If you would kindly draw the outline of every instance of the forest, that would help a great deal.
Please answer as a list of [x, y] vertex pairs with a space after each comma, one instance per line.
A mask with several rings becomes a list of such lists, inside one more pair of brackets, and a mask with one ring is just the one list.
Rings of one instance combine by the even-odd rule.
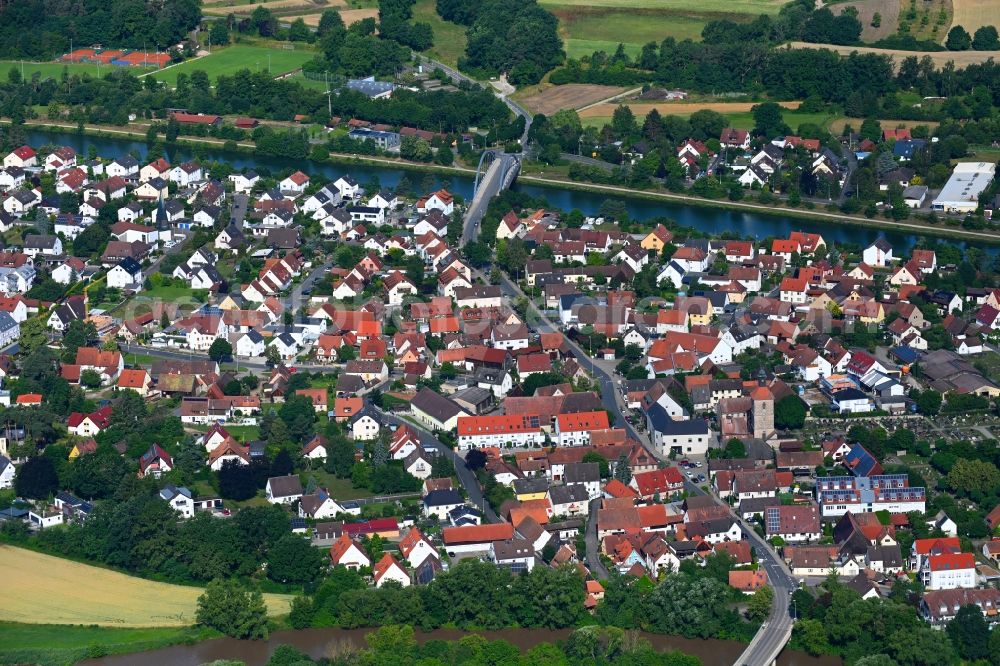
[[468, 26], [468, 42], [464, 58], [459, 59], [459, 68], [481, 76], [495, 76], [505, 71], [510, 82], [517, 85], [538, 83], [547, 72], [562, 63], [564, 56], [561, 40], [557, 34], [558, 22], [555, 16], [533, 1], [512, 3], [501, 0], [437, 0], [437, 11], [443, 19]]
[[48, 59], [68, 52], [72, 44], [81, 45], [101, 44], [106, 47], [166, 49], [180, 42], [190, 30], [197, 26], [201, 18], [201, 1], [197, 0], [19, 0], [0, 4], [0, 57], [15, 58]]

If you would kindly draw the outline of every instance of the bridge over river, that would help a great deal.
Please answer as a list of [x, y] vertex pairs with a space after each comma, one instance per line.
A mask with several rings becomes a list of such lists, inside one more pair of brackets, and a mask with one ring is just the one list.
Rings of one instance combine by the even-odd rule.
[[466, 210], [461, 244], [464, 245], [476, 239], [480, 223], [491, 200], [501, 192], [512, 185], [520, 171], [520, 156], [495, 150], [487, 150], [482, 155], [477, 170], [475, 181], [473, 198]]

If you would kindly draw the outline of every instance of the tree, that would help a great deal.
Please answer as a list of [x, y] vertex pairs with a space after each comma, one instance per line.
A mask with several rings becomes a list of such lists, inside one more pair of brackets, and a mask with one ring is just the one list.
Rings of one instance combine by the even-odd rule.
[[314, 582], [320, 574], [325, 564], [325, 559], [323, 551], [312, 547], [309, 542], [294, 534], [288, 534], [277, 541], [269, 550], [267, 564], [267, 576], [276, 582], [288, 584], [304, 584]]
[[610, 465], [605, 457], [594, 451], [590, 451], [584, 455], [581, 462], [588, 463], [594, 463], [598, 465], [601, 479], [606, 479], [610, 477]]
[[954, 26], [948, 32], [945, 44], [946, 48], [951, 51], [968, 50], [972, 45], [972, 39], [968, 32], [961, 26]]
[[47, 499], [59, 489], [59, 480], [53, 460], [48, 455], [36, 455], [29, 458], [20, 468], [15, 479], [15, 490], [18, 496], [30, 499]]
[[783, 119], [783, 109], [776, 102], [764, 102], [753, 107], [752, 111], [755, 124], [753, 131], [755, 135], [761, 135], [767, 137], [771, 137], [790, 133], [790, 129]]
[[19, 348], [21, 353], [24, 357], [28, 357], [37, 349], [47, 344], [48, 340], [46, 324], [43, 318], [33, 317], [21, 323], [20, 329]]
[[466, 465], [470, 470], [475, 471], [484, 468], [488, 459], [486, 453], [479, 449], [471, 449], [466, 453], [465, 460]]
[[802, 428], [805, 422], [806, 414], [806, 405], [801, 399], [794, 395], [787, 395], [775, 404], [775, 425], [782, 430], [798, 429]]
[[229, 30], [226, 21], [223, 19], [219, 19], [213, 22], [209, 34], [210, 44], [217, 46], [224, 46], [230, 43], [230, 39]]
[[796, 623], [794, 627], [794, 632], [798, 635], [799, 643], [805, 651], [814, 656], [822, 654], [829, 650], [829, 645], [826, 631], [822, 622], [814, 619], [803, 619]]
[[774, 593], [772, 587], [766, 586], [758, 589], [750, 598], [747, 611], [748, 617], [753, 621], [760, 622], [767, 618], [770, 612]]
[[618, 459], [615, 466], [614, 478], [627, 486], [632, 481], [632, 474], [629, 463], [628, 457], [623, 453]]
[[101, 376], [96, 370], [88, 368], [88, 369], [82, 371], [79, 380], [82, 387], [89, 389], [95, 389], [100, 387], [102, 383]]
[[982, 610], [976, 605], [970, 604], [962, 607], [951, 621], [947, 625], [946, 632], [952, 644], [960, 656], [967, 661], [972, 661], [990, 658], [990, 630], [984, 618]]
[[196, 618], [199, 624], [215, 629], [227, 635], [241, 639], [266, 639], [268, 635], [267, 610], [260, 591], [247, 589], [235, 580], [216, 579], [209, 583], [205, 591], [198, 599]]
[[214, 340], [208, 351], [209, 358], [214, 361], [219, 362], [231, 358], [233, 351], [232, 345], [225, 339], [220, 337]]
[[650, 595], [648, 622], [655, 631], [682, 635], [692, 638], [707, 638], [717, 635], [722, 627], [730, 622], [732, 612], [725, 603], [729, 592], [726, 585], [713, 578], [696, 578], [684, 572], [666, 577]]
[[280, 364], [282, 359], [279, 350], [273, 345], [268, 345], [265, 350], [264, 356], [267, 364], [270, 367], [274, 367]]
[[962, 458], [957, 460], [947, 475], [948, 485], [954, 490], [969, 493], [978, 492], [985, 493], [993, 491], [1000, 486], [1000, 471], [992, 462], [966, 459]]
[[69, 484], [77, 495], [88, 500], [97, 499], [106, 499], [112, 497], [119, 487], [124, 477], [132, 471], [132, 465], [129, 460], [121, 456], [111, 446], [99, 446], [96, 452], [76, 458], [70, 467]]
[[246, 465], [234, 460], [224, 462], [218, 474], [219, 486], [219, 493], [223, 498], [238, 501], [243, 501], [255, 497], [257, 490], [256, 476], [250, 465]]
[[303, 445], [314, 433], [315, 411], [310, 398], [302, 395], [293, 395], [288, 397], [279, 410], [278, 417], [284, 422], [293, 441]]
[[722, 458], [745, 458], [747, 455], [746, 447], [743, 441], [738, 438], [730, 438], [726, 443], [722, 452]]
[[942, 397], [940, 393], [932, 389], [925, 389], [919, 393], [915, 400], [919, 412], [931, 416], [936, 415], [940, 410], [942, 401]]
[[985, 25], [977, 29], [974, 34], [971, 47], [975, 50], [996, 50], [1000, 49], [1000, 37], [998, 34], [997, 28], [991, 25]]

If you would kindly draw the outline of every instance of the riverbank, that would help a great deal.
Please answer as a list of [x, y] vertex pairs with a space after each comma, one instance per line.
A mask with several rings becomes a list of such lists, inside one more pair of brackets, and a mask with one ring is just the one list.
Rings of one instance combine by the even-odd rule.
[[[576, 207], [593, 216], [606, 197], [625, 200], [633, 221], [668, 217], [680, 225], [715, 234], [733, 232], [743, 237], [756, 238], [785, 235], [794, 229], [822, 233], [828, 242], [866, 245], [883, 233], [900, 253], [909, 250], [917, 237], [945, 238], [982, 245], [1000, 246], [1000, 236], [989, 231], [976, 231], [947, 226], [945, 222], [935, 225], [920, 221], [901, 221], [845, 215], [829, 211], [782, 207], [746, 201], [711, 200], [684, 193], [637, 190], [620, 186], [580, 182], [551, 176], [520, 175], [516, 187], [534, 191], [534, 195], [548, 198], [551, 207], [569, 211]], [[453, 182], [439, 184], [458, 194], [471, 199], [474, 170], [466, 167], [417, 163], [385, 157], [333, 153], [323, 161], [310, 160], [321, 172], [324, 166], [353, 165], [361, 169], [424, 173]], [[85, 140], [126, 143], [141, 151], [147, 146], [144, 132], [90, 125], [81, 133], [76, 126], [37, 120], [25, 124], [27, 132], [69, 140], [70, 135], [78, 139], [77, 145]], [[167, 146], [167, 151], [209, 149], [239, 157], [233, 161], [236, 168], [262, 163], [281, 164], [273, 168], [295, 167], [301, 161], [257, 154], [253, 143], [225, 141], [207, 137], [180, 137], [177, 143]], [[394, 179], [382, 178], [383, 186], [394, 186]], [[360, 181], [364, 174], [353, 174]], [[710, 210], [717, 211], [711, 215], [704, 214]]]
[[677, 202], [699, 207], [739, 211], [747, 211], [767, 215], [798, 218], [806, 220], [822, 220], [850, 226], [871, 227], [906, 233], [915, 233], [919, 235], [960, 239], [1000, 245], [1000, 236], [993, 232], [969, 230], [947, 226], [943, 221], [938, 226], [916, 220], [898, 222], [881, 218], [869, 218], [862, 216], [853, 216], [821, 210], [812, 210], [801, 208], [777, 207], [777, 200], [774, 205], [728, 200], [714, 200], [696, 196], [676, 193], [638, 190], [618, 186], [558, 179], [519, 175], [517, 181], [533, 183], [539, 186], [590, 192], [605, 192], [626, 198]]
[[[154, 663], [160, 666], [194, 666], [222, 659], [241, 660], [249, 666], [263, 666], [274, 649], [281, 644], [291, 645], [314, 659], [368, 647], [364, 637], [373, 629], [325, 629], [290, 630], [273, 632], [267, 641], [241, 641], [229, 638], [218, 638], [191, 645], [175, 645], [141, 654], [141, 663]], [[729, 666], [736, 662], [745, 646], [740, 642], [714, 639], [702, 640], [642, 632], [635, 632], [659, 651], [676, 650], [699, 658], [704, 666]], [[520, 629], [468, 632], [455, 629], [439, 629], [429, 632], [415, 631], [415, 638], [421, 644], [431, 640], [455, 641], [469, 635], [479, 635], [490, 640], [505, 640], [524, 652], [542, 643], [554, 643], [566, 639], [573, 630]], [[813, 657], [802, 652], [786, 650], [779, 657], [777, 666], [839, 666], [842, 661], [835, 656]], [[140, 661], [136, 654], [101, 657], [83, 661], [77, 666], [129, 666]]]
[[0, 664], [37, 664], [41, 666], [66, 666], [84, 659], [112, 655], [130, 655], [133, 662], [136, 654], [182, 644], [192, 645], [220, 636], [217, 632], [208, 629], [189, 627], [161, 628], [115, 628], [91, 626], [28, 624], [0, 622]]

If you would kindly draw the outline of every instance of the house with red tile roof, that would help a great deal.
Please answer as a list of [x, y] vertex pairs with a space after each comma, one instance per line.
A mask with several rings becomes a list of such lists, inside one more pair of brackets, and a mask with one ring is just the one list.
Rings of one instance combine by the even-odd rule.
[[341, 534], [331, 547], [329, 553], [331, 561], [334, 566], [344, 566], [348, 568], [357, 570], [364, 567], [368, 567], [372, 564], [369, 558], [365, 553], [364, 549], [345, 532]]
[[376, 588], [380, 587], [388, 582], [395, 582], [404, 587], [408, 587], [411, 583], [410, 576], [402, 566], [391, 553], [385, 552], [382, 557], [373, 567], [373, 578]]
[[599, 430], [605, 430], [610, 427], [609, 418], [605, 410], [563, 414], [559, 414], [556, 418], [555, 440], [560, 447], [584, 446], [590, 445], [590, 431]]

